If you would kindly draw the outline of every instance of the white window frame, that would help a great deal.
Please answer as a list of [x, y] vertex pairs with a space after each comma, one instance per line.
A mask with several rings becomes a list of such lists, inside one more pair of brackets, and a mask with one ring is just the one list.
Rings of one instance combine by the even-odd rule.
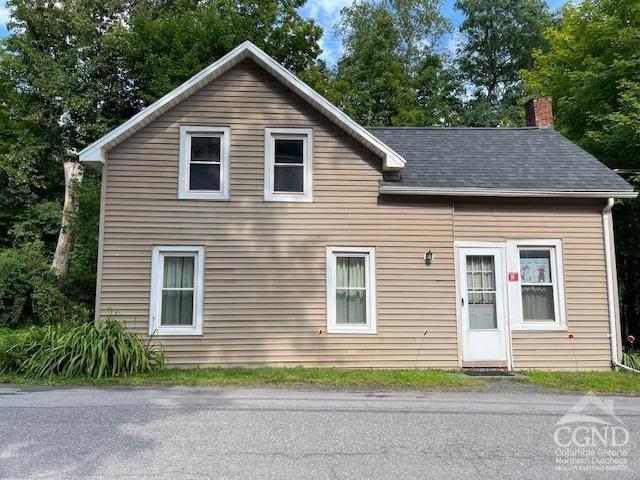
[[[204, 246], [173, 246], [154, 246], [152, 252], [149, 328], [149, 335], [186, 335], [197, 336], [202, 335], [203, 313], [204, 267]], [[161, 319], [162, 292], [163, 282], [164, 260], [165, 256], [191, 256], [195, 257], [194, 266], [194, 297], [193, 320], [192, 325], [178, 326], [161, 326]]]
[[[295, 202], [313, 202], [313, 130], [309, 128], [265, 128], [265, 148], [264, 171], [264, 201]], [[303, 192], [298, 193], [292, 192], [274, 192], [275, 147], [275, 139], [291, 139], [298, 140], [302, 138], [303, 142]]]
[[[564, 278], [562, 241], [550, 239], [519, 239], [507, 241], [507, 252], [508, 272], [518, 272], [518, 280], [508, 282], [508, 290], [510, 310], [511, 329], [515, 331], [538, 330], [567, 330], [565, 292], [565, 282]], [[521, 292], [522, 282], [520, 264], [520, 250], [546, 250], [550, 252], [551, 279], [553, 284], [554, 314], [555, 318], [554, 322], [546, 321], [525, 321], [523, 317], [522, 296]]]
[[[179, 179], [178, 198], [192, 200], [220, 200], [225, 201], [230, 199], [229, 170], [230, 128], [223, 126], [210, 126], [182, 125], [180, 129], [179, 154]], [[204, 136], [219, 137], [221, 146], [220, 167], [220, 190], [189, 190], [191, 155], [191, 136]]]
[[[360, 334], [377, 334], [376, 288], [376, 254], [375, 247], [348, 247], [326, 246], [326, 271], [327, 293], [327, 333]], [[367, 323], [363, 325], [345, 325], [336, 323], [336, 265], [338, 256], [357, 256], [365, 258], [365, 285], [367, 289], [366, 303], [367, 311]]]

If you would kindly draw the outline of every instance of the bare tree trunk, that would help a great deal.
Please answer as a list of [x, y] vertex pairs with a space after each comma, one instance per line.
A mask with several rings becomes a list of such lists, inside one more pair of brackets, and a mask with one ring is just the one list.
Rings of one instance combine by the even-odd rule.
[[65, 195], [64, 204], [62, 212], [62, 222], [57, 244], [51, 268], [54, 273], [59, 279], [64, 278], [68, 271], [69, 265], [69, 258], [73, 242], [72, 235], [72, 228], [78, 209], [77, 201], [73, 192], [73, 183], [82, 181], [82, 168], [80, 163], [76, 162], [65, 162], [63, 166], [64, 170], [65, 186]]

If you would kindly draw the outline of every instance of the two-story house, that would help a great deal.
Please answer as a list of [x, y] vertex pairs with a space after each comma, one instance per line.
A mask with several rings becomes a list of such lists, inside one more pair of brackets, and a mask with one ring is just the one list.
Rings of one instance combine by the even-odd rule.
[[261, 365], [380, 367], [608, 369], [619, 354], [617, 295], [611, 212], [614, 197], [635, 197], [632, 187], [587, 153], [553, 130], [550, 99], [535, 99], [527, 105], [527, 128], [363, 128], [250, 42], [246, 42], [82, 151], [79, 160], [102, 169], [102, 193], [96, 319], [114, 311], [135, 333], [158, 336], [172, 366]]

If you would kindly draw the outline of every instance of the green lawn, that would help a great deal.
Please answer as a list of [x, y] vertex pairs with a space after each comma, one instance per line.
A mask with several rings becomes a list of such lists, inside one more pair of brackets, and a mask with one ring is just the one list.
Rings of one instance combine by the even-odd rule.
[[457, 372], [451, 372], [439, 370], [396, 370], [317, 368], [270, 368], [225, 368], [165, 369], [157, 372], [97, 380], [85, 378], [70, 378], [32, 379], [11, 375], [0, 375], [0, 383], [8, 383], [36, 385], [51, 384], [70, 385], [123, 385], [146, 386], [271, 386], [368, 387], [399, 388], [465, 388], [482, 386], [486, 383], [482, 380], [469, 377]]
[[534, 384], [540, 386], [578, 392], [614, 393], [640, 395], [640, 374], [616, 371], [594, 372], [564, 372], [532, 371], [527, 373], [526, 378], [527, 383]]
[[[157, 372], [97, 380], [88, 378], [58, 378], [32, 379], [9, 374], [0, 375], [0, 383], [9, 383], [23, 385], [84, 385], [107, 386], [111, 385], [146, 386], [272, 386], [283, 387], [306, 386], [327, 387], [394, 388], [418, 389], [425, 388], [474, 388], [486, 386], [488, 381], [502, 380], [498, 378], [489, 379], [470, 377], [455, 371], [406, 369], [398, 370], [320, 368], [282, 368], [267, 367], [263, 368], [221, 368], [165, 369]], [[640, 395], [640, 375], [623, 372], [565, 372], [531, 371], [511, 379], [543, 387], [576, 392], [613, 393]]]

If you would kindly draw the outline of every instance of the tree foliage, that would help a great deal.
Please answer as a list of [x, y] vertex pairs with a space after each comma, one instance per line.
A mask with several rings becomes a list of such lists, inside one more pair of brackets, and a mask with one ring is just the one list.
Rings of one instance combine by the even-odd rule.
[[251, 2], [238, 2], [230, 0], [146, 0], [133, 10], [131, 21], [131, 33], [127, 41], [126, 54], [132, 84], [140, 99], [146, 105], [162, 96], [244, 41], [249, 40], [263, 49], [294, 72], [303, 71], [312, 65], [320, 53], [319, 40], [323, 30], [312, 21], [303, 20], [296, 11], [306, 0], [258, 0]]
[[344, 54], [337, 65], [333, 87], [333, 95], [338, 104], [357, 121], [366, 125], [430, 125], [455, 123], [458, 103], [455, 75], [445, 64], [445, 58], [434, 49], [440, 37], [450, 26], [439, 12], [440, 2], [435, 0], [389, 0], [378, 3], [360, 1], [343, 10], [338, 30], [344, 37]]
[[[557, 128], [610, 167], [635, 171], [640, 170], [640, 34], [640, 3], [634, 0], [585, 0], [580, 4], [564, 6], [559, 27], [547, 31], [548, 51], [536, 51], [535, 56], [535, 67], [524, 73], [529, 93], [550, 95], [554, 98], [555, 119]], [[623, 317], [629, 331], [637, 334], [640, 330], [640, 201], [630, 200], [615, 208], [618, 262], [623, 304]], [[638, 177], [632, 175], [627, 179], [640, 186]]]
[[[76, 192], [80, 201], [69, 275], [63, 284], [53, 282], [46, 266], [59, 228], [63, 189], [62, 164], [85, 146], [247, 39], [255, 43], [364, 125], [447, 125], [496, 126], [521, 125], [524, 93], [552, 95], [558, 128], [611, 167], [640, 170], [640, 4], [635, 0], [588, 0], [565, 7], [556, 21], [543, 0], [456, 0], [465, 18], [460, 27], [461, 41], [455, 62], [448, 55], [442, 39], [452, 26], [441, 14], [442, 0], [360, 0], [343, 10], [338, 30], [344, 41], [344, 52], [334, 68], [318, 60], [321, 29], [311, 20], [305, 20], [297, 13], [306, 0], [255, 0], [251, 2], [217, 0], [7, 0], [12, 12], [9, 37], [0, 41], [0, 324], [45, 323], [59, 315], [78, 316], [79, 304], [67, 301], [70, 296], [91, 307], [96, 269], [100, 186], [98, 176], [88, 173]], [[627, 202], [616, 207], [617, 244], [625, 313], [636, 333], [640, 330], [640, 202]]]
[[[38, 260], [50, 258], [60, 226], [63, 189], [63, 162], [74, 158], [78, 150], [116, 126], [214, 61], [245, 40], [251, 40], [294, 71], [304, 70], [312, 65], [320, 51], [318, 41], [322, 31], [313, 21], [302, 19], [296, 11], [305, 0], [258, 0], [248, 3], [225, 0], [7, 0], [11, 11], [10, 34], [0, 45], [0, 249], [8, 269], [13, 258], [25, 258], [21, 249], [37, 244]], [[93, 307], [99, 202], [99, 184], [89, 177], [79, 194], [81, 201], [69, 276], [50, 296], [68, 295]], [[5, 323], [42, 321], [32, 310], [44, 287], [25, 280], [23, 289], [12, 291], [8, 282], [0, 294], [6, 303], [17, 302], [0, 321]], [[43, 285], [51, 285], [45, 270], [39, 262], [34, 275], [44, 278]]]
[[464, 120], [466, 124], [479, 126], [522, 125], [522, 107], [518, 105], [518, 100], [523, 96], [521, 70], [531, 67], [533, 63], [533, 51], [545, 47], [544, 30], [551, 25], [552, 18], [545, 0], [456, 0], [456, 7], [464, 13], [465, 18], [459, 28], [464, 40], [459, 49], [459, 67], [461, 76], [468, 86], [471, 98], [468, 103]]

